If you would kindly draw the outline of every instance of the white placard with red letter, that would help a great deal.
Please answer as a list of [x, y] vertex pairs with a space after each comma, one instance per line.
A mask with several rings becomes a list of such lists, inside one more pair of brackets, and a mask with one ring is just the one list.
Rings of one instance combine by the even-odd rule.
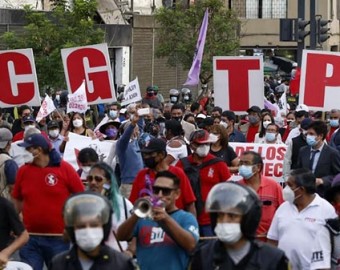
[[95, 104], [112, 102], [116, 100], [114, 85], [107, 44], [103, 42], [103, 44], [92, 45], [88, 46], [63, 49], [61, 51], [62, 58], [68, 89], [73, 94], [80, 86], [85, 79], [88, 104]]
[[14, 50], [0, 51], [0, 89], [1, 93], [0, 98], [0, 107], [3, 108], [16, 106], [24, 104], [31, 106], [40, 106], [40, 97], [35, 65], [33, 53], [32, 49], [20, 49]]
[[306, 105], [312, 110], [316, 110], [329, 111], [333, 109], [339, 108], [340, 92], [340, 52], [330, 52], [320, 51], [304, 50], [303, 53], [301, 69], [300, 88], [300, 92], [299, 103], [302, 103]]
[[238, 114], [243, 114], [252, 106], [256, 105], [263, 109], [264, 103], [263, 97], [264, 95], [264, 84], [263, 61], [262, 56], [242, 57], [217, 56], [213, 58], [213, 64], [214, 68], [213, 72], [214, 82], [214, 100], [215, 106], [219, 106], [224, 110], [231, 110]]
[[243, 152], [248, 151], [254, 151], [258, 153], [262, 156], [264, 165], [262, 172], [265, 176], [271, 177], [278, 182], [284, 182], [283, 177], [283, 161], [287, 146], [284, 144], [267, 144], [245, 143], [228, 143], [234, 150], [239, 158]]

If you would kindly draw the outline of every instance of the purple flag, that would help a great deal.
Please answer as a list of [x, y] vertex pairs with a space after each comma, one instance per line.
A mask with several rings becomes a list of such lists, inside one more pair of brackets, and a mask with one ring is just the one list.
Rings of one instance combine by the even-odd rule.
[[206, 9], [202, 24], [200, 30], [198, 40], [196, 45], [194, 57], [192, 65], [188, 74], [188, 77], [184, 85], [189, 85], [193, 86], [198, 85], [202, 59], [203, 57], [203, 53], [205, 44], [206, 36], [208, 25], [208, 18], [209, 16], [208, 9]]

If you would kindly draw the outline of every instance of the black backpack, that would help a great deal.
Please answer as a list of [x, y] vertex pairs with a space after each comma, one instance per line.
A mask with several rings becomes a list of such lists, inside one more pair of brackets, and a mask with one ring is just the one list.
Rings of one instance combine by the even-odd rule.
[[183, 169], [190, 181], [190, 183], [196, 198], [195, 206], [197, 215], [198, 216], [202, 213], [204, 206], [205, 202], [203, 201], [201, 193], [200, 170], [205, 167], [210, 166], [214, 164], [219, 162], [223, 162], [223, 160], [217, 157], [209, 160], [199, 165], [192, 165], [187, 157], [185, 157], [180, 159], [183, 165]]

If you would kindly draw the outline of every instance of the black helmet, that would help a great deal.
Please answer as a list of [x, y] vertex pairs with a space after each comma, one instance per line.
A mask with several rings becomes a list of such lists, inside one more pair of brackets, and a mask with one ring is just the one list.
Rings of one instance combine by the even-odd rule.
[[220, 183], [214, 186], [210, 191], [207, 198], [205, 207], [207, 213], [210, 213], [211, 219], [211, 223], [214, 229], [216, 225], [217, 219], [217, 213], [232, 213], [233, 211], [237, 211], [237, 214], [242, 213], [241, 229], [243, 236], [249, 239], [255, 238], [257, 228], [259, 224], [261, 217], [261, 208], [262, 204], [257, 195], [252, 189], [234, 182], [223, 182], [225, 183]]
[[176, 89], [170, 89], [169, 93], [170, 97], [170, 102], [174, 104], [179, 102], [179, 98], [180, 92]]
[[104, 197], [96, 193], [89, 191], [85, 191], [87, 192], [78, 193], [68, 198], [64, 205], [63, 212], [63, 216], [66, 230], [72, 242], [75, 243], [74, 226], [76, 219], [82, 216], [88, 215], [92, 216], [96, 216], [100, 218], [103, 225], [103, 230], [104, 234], [103, 241], [104, 243], [106, 241], [111, 231], [112, 217], [113, 210], [109, 201]]
[[181, 92], [182, 94], [182, 99], [184, 103], [191, 103], [192, 99], [192, 97], [191, 90], [187, 88], [182, 88]]

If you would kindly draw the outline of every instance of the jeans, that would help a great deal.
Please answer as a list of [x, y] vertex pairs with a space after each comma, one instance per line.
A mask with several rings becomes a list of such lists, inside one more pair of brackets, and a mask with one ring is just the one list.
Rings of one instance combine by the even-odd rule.
[[53, 257], [58, 254], [69, 249], [70, 245], [63, 240], [62, 237], [48, 236], [40, 236], [30, 235], [29, 241], [21, 248], [20, 253], [21, 260], [26, 263], [30, 265], [35, 270], [42, 270], [44, 266], [44, 262], [48, 268]]

